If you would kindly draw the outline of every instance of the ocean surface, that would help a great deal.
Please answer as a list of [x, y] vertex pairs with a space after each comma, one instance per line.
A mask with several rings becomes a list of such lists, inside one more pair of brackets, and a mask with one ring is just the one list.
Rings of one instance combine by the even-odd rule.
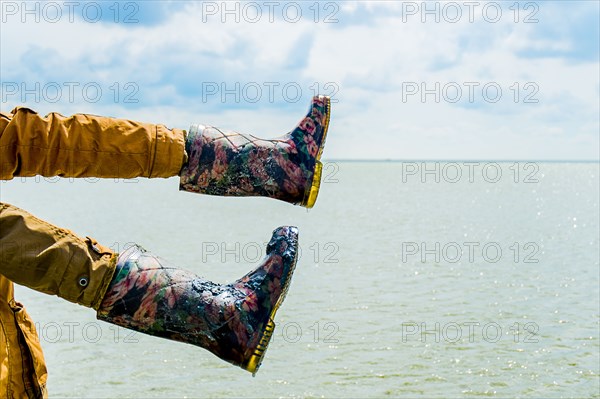
[[178, 180], [15, 179], [0, 184], [0, 198], [57, 225], [94, 238], [118, 252], [134, 241], [176, 265], [220, 283], [236, 279], [256, 266], [274, 227], [288, 224], [300, 227], [301, 256], [286, 301], [276, 316], [277, 329], [257, 377], [224, 362], [201, 348], [134, 333], [96, 320], [92, 310], [21, 287], [15, 292], [37, 324], [49, 371], [48, 389], [51, 397], [245, 397], [348, 397], [459, 398], [480, 396], [522, 398], [600, 397], [599, 163], [481, 162], [476, 163], [454, 162], [327, 162], [319, 200], [313, 211], [263, 198], [222, 198], [178, 192]]

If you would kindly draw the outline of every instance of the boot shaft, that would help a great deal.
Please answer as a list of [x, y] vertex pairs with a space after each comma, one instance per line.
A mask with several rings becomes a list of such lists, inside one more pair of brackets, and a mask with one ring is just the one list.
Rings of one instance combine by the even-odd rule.
[[323, 96], [313, 98], [307, 114], [293, 130], [278, 138], [270, 140], [261, 139], [249, 134], [225, 131], [212, 126], [192, 125], [186, 139], [186, 151], [188, 155], [188, 162], [181, 171], [181, 190], [221, 196], [261, 196], [273, 198], [308, 207], [314, 206], [319, 189], [322, 165], [319, 160], [322, 154], [330, 118], [330, 99]]
[[297, 258], [297, 229], [292, 226], [276, 229], [267, 248], [267, 255], [258, 267], [243, 277], [229, 284], [216, 284], [187, 271], [171, 267], [163, 260], [154, 256], [139, 246], [133, 246], [119, 256], [116, 272], [97, 313], [98, 319], [151, 335], [188, 343], [205, 348], [222, 359], [255, 373], [260, 365], [274, 327], [273, 319], [286, 294]]

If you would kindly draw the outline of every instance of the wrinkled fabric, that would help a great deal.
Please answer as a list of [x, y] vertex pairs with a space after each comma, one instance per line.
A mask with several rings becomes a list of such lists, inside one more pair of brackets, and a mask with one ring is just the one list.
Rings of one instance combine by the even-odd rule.
[[102, 246], [91, 238], [80, 238], [69, 230], [57, 227], [34, 216], [25, 211], [6, 203], [0, 203], [0, 273], [13, 282], [50, 295], [56, 295], [67, 300], [88, 307], [97, 309], [113, 274], [117, 255], [110, 249]]
[[325, 96], [317, 96], [313, 98], [307, 114], [292, 131], [278, 138], [270, 140], [260, 139], [251, 135], [235, 132], [223, 131], [213, 126], [193, 125], [189, 130], [186, 140], [186, 152], [190, 159], [180, 173], [180, 190], [222, 196], [262, 196], [274, 198], [295, 204], [307, 205], [311, 187], [320, 182], [314, 182], [315, 172], [324, 146], [330, 115], [330, 99]]
[[290, 281], [296, 261], [297, 245], [297, 229], [293, 227], [280, 227], [274, 231], [267, 248], [267, 255], [256, 269], [237, 281], [224, 285], [213, 283], [187, 271], [171, 267], [163, 260], [152, 255], [139, 246], [135, 246], [120, 254], [115, 274], [97, 314], [98, 319], [151, 335], [162, 337], [203, 347], [224, 360], [246, 369], [249, 360], [259, 345], [267, 325], [282, 301]]
[[18, 107], [9, 113], [0, 113], [0, 180], [9, 180], [17, 176], [25, 177], [39, 175], [43, 176], [116, 178], [155, 177], [167, 178], [178, 175], [186, 158], [184, 149], [185, 131], [177, 129], [169, 129], [164, 126], [86, 114], [77, 114], [67, 117], [55, 112], [43, 117], [32, 110], [24, 107]]
[[[13, 299], [13, 282], [96, 309], [114, 272], [116, 255], [90, 238], [82, 239], [71, 232], [51, 225], [13, 206], [0, 202], [0, 398], [37, 398], [46, 396], [46, 367], [35, 328], [24, 308]], [[29, 108], [18, 107], [9, 113], [0, 112], [0, 179], [9, 180], [15, 177], [43, 176], [115, 178], [162, 177], [176, 176], [187, 159], [184, 149], [185, 131], [177, 129], [168, 129], [164, 126], [85, 114], [78, 114], [68, 117], [55, 113], [42, 117]]]
[[47, 379], [47, 372], [42, 351], [36, 330], [33, 322], [22, 305], [14, 300], [14, 290], [12, 282], [0, 275], [0, 397], [14, 399], [28, 398], [35, 399], [47, 397], [46, 383]]
[[0, 398], [37, 398], [46, 396], [46, 385], [47, 373], [43, 354], [34, 325], [22, 305], [13, 299], [13, 282], [52, 295], [56, 295], [73, 302], [97, 309], [102, 299], [113, 274], [117, 255], [91, 238], [80, 238], [70, 231], [52, 225], [10, 204], [0, 203]]

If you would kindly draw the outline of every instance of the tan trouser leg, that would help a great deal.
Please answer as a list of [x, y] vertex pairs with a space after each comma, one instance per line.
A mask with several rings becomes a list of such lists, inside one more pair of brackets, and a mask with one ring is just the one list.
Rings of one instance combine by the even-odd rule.
[[14, 300], [13, 293], [13, 283], [4, 277], [0, 275], [0, 398], [43, 398], [47, 397], [46, 383], [47, 379], [47, 371], [41, 347], [34, 324], [22, 305]]
[[[14, 301], [12, 282], [86, 306], [97, 310], [114, 272], [116, 255], [90, 238], [82, 239], [68, 230], [59, 228], [41, 220], [14, 206], [0, 203], [0, 398], [36, 398], [45, 395], [46, 370], [42, 353], [33, 324], [22, 306]], [[187, 158], [184, 148], [185, 130], [169, 129], [164, 126], [86, 114], [78, 114], [67, 117], [54, 112], [44, 117], [29, 109], [18, 107], [9, 113], [0, 112], [0, 180], [8, 180], [18, 176], [45, 176], [119, 178], [176, 176]]]
[[43, 117], [29, 108], [18, 107], [9, 113], [0, 113], [0, 180], [7, 180], [17, 176], [25, 177], [39, 175], [45, 176], [114, 178], [155, 177], [168, 177], [177, 176], [186, 158], [185, 149], [185, 131], [178, 129], [169, 129], [165, 126], [86, 114], [77, 114], [66, 117], [55, 112]]
[[87, 307], [97, 309], [115, 270], [116, 254], [112, 251], [87, 236], [84, 240], [68, 230], [57, 227], [35, 217], [27, 212], [6, 203], [0, 203], [0, 273], [13, 282], [50, 295], [55, 295]]

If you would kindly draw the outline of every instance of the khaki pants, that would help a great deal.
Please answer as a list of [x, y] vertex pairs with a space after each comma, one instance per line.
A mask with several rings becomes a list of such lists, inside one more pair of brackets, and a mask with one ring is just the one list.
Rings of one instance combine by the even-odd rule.
[[[71, 231], [54, 226], [14, 206], [0, 202], [0, 397], [15, 398], [31, 398], [46, 397], [47, 372], [41, 348], [34, 325], [22, 305], [14, 300], [12, 282], [89, 307], [97, 309], [112, 278], [117, 255], [91, 238], [80, 238]], [[185, 131], [126, 120], [79, 114], [68, 117], [53, 113], [43, 118], [28, 108], [17, 108], [10, 113], [0, 113], [0, 179], [8, 180], [18, 176], [45, 176], [119, 178], [176, 176], [185, 161]]]
[[15, 301], [13, 295], [13, 283], [0, 275], [0, 396], [4, 398], [38, 398], [47, 396], [46, 389], [47, 372], [42, 351], [34, 325], [32, 321], [21, 304]]

